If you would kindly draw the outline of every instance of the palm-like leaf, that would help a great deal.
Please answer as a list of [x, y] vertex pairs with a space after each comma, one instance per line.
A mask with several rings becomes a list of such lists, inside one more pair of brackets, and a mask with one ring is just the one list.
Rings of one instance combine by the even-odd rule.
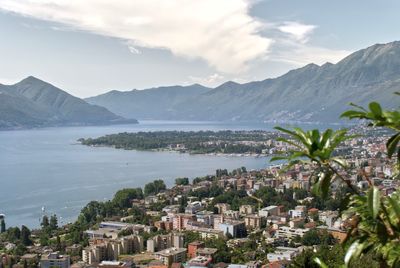
[[347, 130], [336, 130], [328, 129], [322, 133], [317, 129], [305, 131], [300, 128], [294, 128], [291, 130], [280, 127], [276, 127], [276, 129], [288, 135], [290, 138], [280, 138], [277, 140], [284, 142], [293, 147], [286, 155], [272, 158], [271, 161], [282, 160], [287, 160], [288, 162], [287, 168], [289, 168], [295, 164], [302, 162], [311, 162], [317, 166], [317, 171], [312, 179], [314, 180], [313, 189], [315, 193], [325, 197], [327, 196], [333, 177], [339, 175], [332, 167], [337, 164], [343, 168], [347, 167], [345, 160], [337, 157], [333, 157], [333, 153], [339, 144], [354, 136], [347, 135]]
[[[356, 110], [350, 110], [343, 113], [340, 117], [345, 117], [351, 119], [364, 119], [370, 121], [369, 126], [380, 127], [385, 127], [394, 130], [396, 133], [390, 138], [386, 144], [387, 149], [389, 158], [390, 158], [397, 152], [397, 161], [400, 166], [400, 150], [399, 146], [400, 140], [400, 110], [383, 110], [378, 102], [371, 102], [369, 105], [368, 110], [360, 106], [356, 105], [352, 103], [350, 105], [356, 108]], [[400, 95], [397, 91], [395, 94]]]

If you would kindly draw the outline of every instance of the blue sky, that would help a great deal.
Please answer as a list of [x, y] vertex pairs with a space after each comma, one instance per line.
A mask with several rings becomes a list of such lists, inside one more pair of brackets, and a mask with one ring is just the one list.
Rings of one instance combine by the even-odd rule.
[[198, 83], [208, 86], [215, 86], [229, 80], [243, 82], [279, 76], [291, 69], [300, 67], [312, 62], [322, 64], [328, 61], [335, 63], [352, 52], [377, 43], [386, 43], [399, 39], [400, 20], [398, 16], [400, 1], [390, 0], [383, 1], [357, 0], [352, 1], [296, 0], [266, 0], [262, 1], [248, 0], [107, 0], [0, 0], [0, 83], [7, 84], [16, 82], [31, 74], [52, 83], [79, 97], [93, 96], [110, 90], [127, 90], [179, 84], [184, 85]]

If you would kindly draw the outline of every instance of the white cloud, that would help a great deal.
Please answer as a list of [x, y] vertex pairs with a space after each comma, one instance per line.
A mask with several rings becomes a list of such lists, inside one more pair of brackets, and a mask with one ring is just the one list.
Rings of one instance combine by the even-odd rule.
[[289, 35], [297, 41], [303, 43], [307, 43], [309, 39], [309, 37], [317, 27], [316, 25], [312, 25], [304, 24], [294, 21], [288, 21], [281, 24], [283, 25], [277, 26], [280, 31]]
[[306, 65], [310, 63], [314, 63], [319, 65], [323, 64], [327, 62], [336, 63], [351, 53], [352, 51], [331, 49], [317, 46], [314, 46], [297, 42], [294, 40], [290, 40], [278, 38], [280, 39], [276, 42], [277, 46], [271, 48], [271, 55], [269, 60], [278, 62], [282, 62], [290, 64], [296, 67], [300, 67]]
[[202, 59], [218, 71], [228, 73], [237, 73], [246, 69], [248, 62], [266, 55], [270, 46], [273, 41], [269, 38], [261, 36], [259, 32], [263, 26], [261, 22], [249, 15], [249, 10], [254, 0], [170, 0], [166, 1], [154, 0], [83, 0], [79, 1], [69, 0], [0, 0], [0, 9], [40, 19], [61, 23], [74, 28], [112, 37], [120, 38], [135, 45], [130, 50], [136, 53], [138, 47], [160, 48], [170, 50], [173, 54], [192, 59]]
[[203, 77], [189, 76], [190, 82], [189, 82], [185, 84], [197, 83], [206, 86], [210, 87], [214, 87], [219, 85], [225, 81], [225, 77], [223, 75], [216, 73], [215, 73], [205, 77]]
[[135, 47], [130, 45], [128, 47], [129, 51], [133, 54], [141, 54], [141, 51]]

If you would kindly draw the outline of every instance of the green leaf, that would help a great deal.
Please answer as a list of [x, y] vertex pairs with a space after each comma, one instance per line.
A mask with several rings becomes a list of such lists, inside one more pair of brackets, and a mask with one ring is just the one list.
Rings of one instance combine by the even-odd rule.
[[332, 173], [330, 172], [325, 172], [327, 173], [323, 173], [323, 177], [320, 178], [321, 182], [320, 181], [321, 195], [324, 199], [325, 198], [328, 196], [330, 184], [332, 176]]
[[393, 209], [398, 219], [400, 220], [400, 206], [397, 200], [394, 199], [394, 197], [388, 197], [389, 202]]
[[315, 263], [316, 263], [322, 268], [330, 268], [318, 257], [316, 257], [313, 259]]
[[388, 157], [391, 158], [395, 152], [398, 144], [400, 140], [400, 133], [398, 133], [394, 135], [387, 141], [386, 145], [388, 152]]
[[380, 209], [380, 192], [378, 188], [376, 187], [372, 187], [368, 192], [368, 207], [374, 219], [375, 218], [379, 215], [378, 214]]
[[270, 162], [272, 162], [282, 160], [287, 160], [288, 158], [289, 157], [281, 156], [274, 156], [276, 157], [272, 157], [270, 160]]
[[358, 257], [361, 253], [364, 245], [357, 240], [354, 242], [353, 242], [347, 251], [344, 259], [346, 267], [348, 267], [349, 264], [351, 259], [354, 258]]
[[382, 109], [379, 103], [375, 102], [371, 102], [369, 105], [369, 107], [371, 111], [374, 115], [376, 117], [381, 117], [382, 115]]
[[320, 196], [323, 198], [325, 198], [328, 196], [332, 174], [331, 172], [320, 172], [317, 177], [318, 179], [318, 181], [317, 181], [313, 184], [312, 189], [313, 194]]
[[354, 118], [361, 118], [365, 117], [365, 113], [363, 112], [351, 110], [344, 112], [340, 115], [341, 118], [346, 117], [351, 119]]
[[275, 140], [278, 141], [284, 142], [288, 144], [293, 145], [295, 147], [300, 148], [302, 147], [298, 144], [294, 143], [294, 142], [284, 138], [280, 137]]
[[292, 136], [296, 136], [296, 133], [287, 129], [280, 127], [276, 126], [278, 127], [274, 127], [274, 129], [275, 129], [290, 135]]
[[348, 167], [347, 166], [347, 163], [345, 159], [338, 158], [334, 157], [336, 158], [332, 158], [332, 162], [333, 161], [338, 164], [344, 168]]
[[[322, 146], [325, 146], [331, 137], [333, 133], [333, 130], [331, 129], [327, 129], [323, 134], [322, 136], [321, 143]], [[329, 144], [328, 145], [329, 147]]]

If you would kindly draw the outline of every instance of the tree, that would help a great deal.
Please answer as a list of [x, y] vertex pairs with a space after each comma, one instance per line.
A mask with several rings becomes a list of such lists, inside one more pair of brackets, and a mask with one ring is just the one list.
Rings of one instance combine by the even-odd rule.
[[24, 245], [19, 243], [14, 249], [13, 252], [13, 254], [17, 256], [21, 256], [25, 254], [27, 249], [26, 248]]
[[62, 245], [61, 240], [59, 235], [57, 233], [56, 240], [56, 249], [57, 251], [61, 251], [62, 249]]
[[[363, 179], [368, 182], [369, 188], [364, 191], [359, 190], [353, 186], [349, 178], [349, 168], [347, 162], [333, 153], [339, 144], [350, 138], [345, 130], [334, 131], [329, 129], [322, 133], [316, 129], [307, 131], [297, 128], [290, 130], [278, 127], [276, 128], [290, 137], [278, 139], [289, 144], [295, 148], [286, 155], [274, 158], [274, 160], [283, 159], [288, 160], [288, 168], [298, 163], [308, 163], [315, 167], [311, 177], [313, 193], [324, 198], [328, 195], [332, 181], [339, 180], [351, 190], [341, 201], [342, 212], [350, 224], [349, 234], [344, 244], [346, 251], [344, 259], [344, 266], [348, 267], [352, 262], [363, 256], [370, 254], [377, 256], [380, 267], [400, 267], [400, 191], [398, 190], [390, 196], [381, 196], [380, 190], [375, 186], [367, 175], [363, 173]], [[394, 165], [394, 170], [400, 170], [400, 110], [383, 110], [379, 103], [371, 102], [368, 109], [352, 104], [356, 109], [345, 112], [341, 116], [351, 119], [366, 119], [371, 127], [382, 127], [392, 130], [393, 134], [386, 143], [387, 156], [389, 160], [396, 155], [396, 161]], [[327, 260], [322, 256], [313, 259], [322, 267], [329, 267], [323, 262]], [[395, 173], [394, 178], [399, 175]]]
[[125, 189], [119, 190], [114, 196], [112, 203], [120, 207], [121, 208], [130, 208], [132, 205], [131, 201], [134, 199], [142, 199], [143, 197], [143, 193], [141, 188], [127, 188]]
[[175, 184], [178, 185], [189, 185], [189, 179], [186, 177], [182, 178], [176, 178], [175, 180]]
[[44, 215], [42, 219], [41, 225], [43, 230], [44, 229], [45, 229], [49, 227], [49, 219], [47, 215]]
[[3, 219], [1, 219], [0, 224], [0, 233], [4, 233], [6, 231], [6, 227], [5, 220]]
[[22, 225], [21, 230], [21, 242], [24, 246], [28, 246], [32, 245], [32, 242], [30, 237], [31, 235], [31, 231], [24, 225]]
[[327, 231], [323, 230], [311, 229], [313, 230], [308, 231], [302, 238], [302, 244], [306, 246], [321, 245], [334, 245], [336, 241], [335, 240], [332, 235], [330, 235]]
[[56, 215], [55, 214], [50, 217], [49, 228], [52, 230], [56, 230], [58, 227], [58, 220]]
[[166, 186], [163, 180], [154, 180], [154, 181], [149, 183], [145, 185], [144, 190], [144, 195], [146, 196], [153, 195], [157, 194], [166, 189]]
[[295, 258], [290, 264], [289, 267], [294, 268], [301, 268], [305, 267], [310, 268], [316, 268], [321, 267], [313, 260], [317, 257], [324, 260], [327, 264], [327, 267], [334, 268], [332, 267], [338, 268], [344, 263], [343, 261], [344, 255], [344, 251], [340, 245], [334, 245], [331, 250], [329, 247], [325, 246], [320, 247], [317, 252], [311, 249], [307, 249], [297, 256]]
[[184, 232], [185, 238], [184, 243], [184, 247], [187, 248], [188, 244], [192, 242], [200, 240], [201, 238], [200, 234], [197, 232], [190, 231], [186, 231]]
[[216, 172], [216, 177], [221, 177], [226, 175], [227, 177], [228, 173], [228, 170], [226, 169], [217, 169]]
[[215, 264], [216, 263], [221, 262], [230, 263], [231, 261], [232, 255], [229, 249], [226, 244], [226, 240], [222, 239], [209, 239], [205, 241], [205, 246], [208, 247], [217, 248], [218, 250], [214, 256], [213, 260]]
[[21, 231], [20, 230], [18, 227], [10, 227], [9, 229], [8, 227], [6, 234], [7, 240], [12, 241], [10, 242], [15, 242], [20, 239], [21, 235]]
[[49, 236], [46, 232], [42, 232], [39, 238], [40, 244], [42, 246], [48, 246], [49, 244]]

